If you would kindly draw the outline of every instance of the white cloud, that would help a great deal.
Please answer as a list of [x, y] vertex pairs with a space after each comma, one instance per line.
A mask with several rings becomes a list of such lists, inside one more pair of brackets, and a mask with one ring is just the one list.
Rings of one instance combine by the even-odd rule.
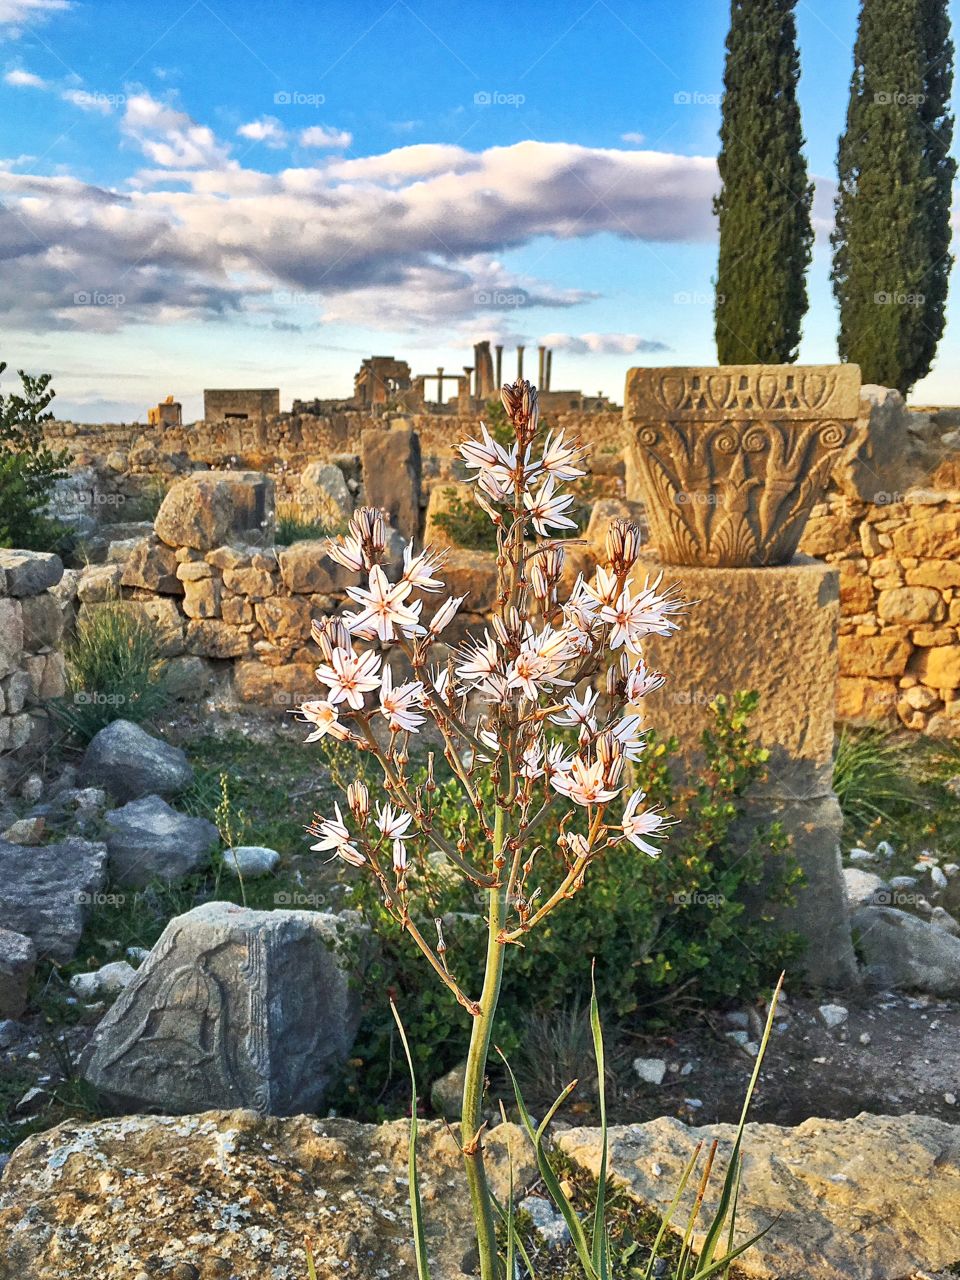
[[264, 143], [271, 148], [278, 149], [287, 145], [289, 135], [277, 118], [267, 116], [242, 125], [237, 130], [238, 135], [251, 141]]
[[43, 89], [47, 88], [47, 82], [39, 76], [22, 69], [14, 69], [4, 75], [4, 82], [14, 87], [25, 87]]
[[[0, 250], [6, 265], [0, 280], [0, 306], [25, 328], [116, 328], [128, 323], [161, 323], [244, 310], [257, 317], [275, 316], [278, 293], [303, 293], [315, 298], [315, 321], [410, 330], [482, 325], [491, 329], [530, 329], [530, 308], [570, 309], [596, 296], [505, 265], [503, 255], [542, 240], [576, 240], [600, 234], [635, 240], [706, 241], [716, 235], [710, 200], [718, 181], [713, 158], [529, 141], [477, 152], [437, 143], [400, 147], [381, 155], [352, 159], [335, 156], [272, 174], [239, 163], [228, 145], [174, 104], [141, 91], [127, 97], [119, 128], [150, 162], [130, 180], [127, 194], [64, 178], [0, 172]], [[548, 340], [560, 349], [626, 352], [650, 349], [640, 335], [560, 335]], [[114, 308], [75, 305], [72, 296], [95, 290], [125, 298]], [[265, 140], [274, 134], [268, 117], [250, 123]]]
[[629, 144], [642, 145], [646, 140], [645, 134], [637, 132], [626, 132], [621, 135], [621, 140]]
[[10, 28], [4, 33], [8, 38], [17, 38], [23, 33], [17, 28], [19, 24], [46, 18], [52, 13], [64, 11], [72, 7], [71, 0], [0, 0], [0, 25]]
[[184, 112], [145, 93], [139, 93], [126, 98], [123, 126], [125, 132], [137, 142], [146, 157], [154, 163], [167, 169], [215, 168], [226, 164], [230, 148], [219, 141], [209, 127], [196, 123]]
[[319, 125], [315, 125], [302, 130], [298, 137], [301, 146], [311, 148], [322, 148], [341, 149], [349, 147], [353, 141], [353, 136], [349, 131], [330, 128]]
[[577, 336], [560, 333], [547, 334], [540, 339], [540, 344], [552, 349], [564, 350], [573, 354], [624, 354], [664, 352], [670, 349], [666, 344], [659, 340], [646, 338], [636, 334], [607, 333], [609, 334], [588, 333]]

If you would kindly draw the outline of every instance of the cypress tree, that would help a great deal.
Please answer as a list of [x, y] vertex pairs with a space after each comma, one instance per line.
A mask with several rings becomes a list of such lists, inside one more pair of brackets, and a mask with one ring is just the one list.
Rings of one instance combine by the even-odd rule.
[[718, 164], [722, 185], [713, 207], [719, 218], [720, 244], [715, 307], [715, 329], [719, 363], [779, 363], [795, 360], [807, 301], [805, 279], [813, 238], [810, 214], [813, 194], [802, 149], [804, 141], [796, 92], [800, 71], [793, 0], [732, 0], [726, 55]]
[[845, 132], [840, 140], [832, 280], [840, 311], [840, 357], [860, 364], [864, 381], [895, 387], [905, 394], [929, 371], [943, 328], [948, 279], [953, 260], [949, 252], [951, 188], [957, 165], [948, 153], [954, 129], [949, 103], [953, 77], [953, 52], [945, 0], [862, 0]]

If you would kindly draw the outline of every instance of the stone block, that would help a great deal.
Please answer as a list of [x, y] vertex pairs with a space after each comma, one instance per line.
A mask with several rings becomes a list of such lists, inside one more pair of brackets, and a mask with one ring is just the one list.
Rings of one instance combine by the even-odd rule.
[[635, 578], [664, 573], [663, 586], [676, 582], [684, 598], [694, 603], [684, 615], [678, 632], [669, 638], [649, 637], [643, 646], [646, 665], [669, 674], [665, 687], [644, 699], [644, 709], [663, 732], [678, 736], [682, 755], [695, 761], [699, 755], [701, 733], [713, 723], [708, 705], [716, 695], [753, 690], [759, 694], [759, 707], [751, 722], [752, 735], [770, 750], [770, 791], [788, 797], [824, 794], [830, 787], [834, 733], [834, 707], [838, 667], [836, 634], [839, 618], [838, 575], [835, 569], [805, 557], [797, 557], [789, 566], [723, 569], [665, 566], [651, 559], [639, 563]]
[[[467, 595], [461, 610], [474, 614], [487, 614], [493, 609], [496, 599], [497, 574], [495, 553], [460, 549], [449, 552], [439, 575], [445, 583], [445, 594], [454, 596]], [[425, 604], [426, 617], [430, 617], [431, 609], [436, 607], [438, 596], [431, 596]]]
[[24, 645], [23, 617], [21, 600], [0, 598], [0, 678], [17, 670]]
[[350, 1052], [359, 1019], [359, 1002], [330, 945], [336, 937], [337, 918], [315, 912], [253, 910], [213, 901], [172, 920], [144, 964], [97, 1028], [84, 1077], [117, 1108], [135, 1113], [147, 1109], [183, 1115], [223, 1106], [245, 1107], [271, 1114], [289, 1115], [317, 1110], [330, 1083]]
[[920, 650], [915, 657], [912, 668], [924, 684], [936, 689], [951, 690], [960, 689], [960, 645], [951, 645], [927, 647]]
[[48, 956], [61, 964], [73, 958], [96, 894], [105, 888], [107, 874], [106, 845], [72, 837], [57, 843], [35, 847], [15, 845], [0, 841], [0, 927], [29, 936], [40, 956]]
[[254, 601], [263, 600], [275, 594], [277, 587], [276, 577], [268, 570], [255, 568], [251, 565], [247, 567], [225, 568], [223, 572], [223, 584], [225, 589]]
[[960, 511], [949, 511], [933, 513], [928, 508], [920, 508], [911, 522], [893, 530], [891, 534], [893, 548], [897, 555], [958, 561], [960, 557]]
[[838, 645], [839, 657], [839, 673], [843, 676], [860, 676], [874, 679], [902, 675], [906, 669], [911, 652], [911, 643], [901, 638], [881, 634], [872, 636], [844, 635], [839, 637]]
[[196, 619], [217, 618], [220, 614], [220, 579], [203, 578], [183, 583], [184, 596], [183, 609], [188, 618]]
[[947, 612], [940, 592], [931, 587], [907, 586], [880, 592], [877, 603], [877, 614], [881, 620], [891, 622], [936, 622], [942, 620]]
[[894, 680], [884, 680], [858, 676], [840, 675], [837, 684], [836, 716], [839, 721], [856, 726], [875, 727], [892, 723], [897, 700], [897, 686]]
[[278, 557], [282, 582], [288, 592], [300, 594], [329, 594], [341, 590], [358, 581], [358, 577], [330, 559], [326, 553], [324, 540], [305, 540], [279, 550]]
[[35, 946], [29, 936], [0, 927], [0, 1019], [19, 1019], [27, 1005], [29, 985], [35, 970], [37, 955]]
[[0, 548], [0, 571], [4, 575], [6, 595], [16, 597], [35, 596], [58, 583], [63, 575], [63, 564], [57, 555], [43, 552]]
[[242, 657], [247, 656], [250, 650], [250, 636], [221, 620], [215, 619], [202, 620], [197, 618], [187, 624], [185, 643], [189, 652], [198, 656], [219, 659]]
[[21, 601], [24, 649], [29, 652], [34, 652], [55, 647], [60, 644], [64, 629], [64, 619], [61, 607], [53, 596], [45, 592], [36, 596], [25, 598]]
[[170, 547], [187, 546], [199, 551], [210, 551], [232, 540], [271, 543], [275, 536], [275, 488], [272, 478], [258, 472], [211, 471], [195, 473], [173, 485], [166, 495], [157, 515], [154, 528], [158, 537]]
[[365, 505], [385, 510], [391, 523], [405, 539], [415, 538], [419, 534], [422, 468], [419, 436], [406, 425], [369, 428], [360, 433]]
[[240, 699], [281, 713], [293, 710], [303, 702], [321, 696], [321, 690], [314, 673], [319, 658], [313, 653], [313, 664], [294, 662], [268, 666], [258, 661], [243, 662], [236, 664], [234, 671], [234, 689]]
[[308, 600], [301, 597], [281, 597], [277, 596], [257, 604], [255, 608], [256, 619], [265, 635], [271, 641], [292, 638], [302, 640], [309, 638], [311, 626], [311, 608]]
[[190, 786], [193, 780], [193, 771], [183, 751], [153, 736], [132, 721], [117, 719], [100, 730], [89, 743], [80, 764], [80, 778], [84, 786], [104, 787], [117, 801], [127, 801], [151, 794], [166, 796], [176, 795]]
[[105, 835], [111, 881], [125, 887], [142, 888], [155, 880], [173, 883], [206, 866], [212, 850], [219, 845], [219, 834], [215, 825], [205, 819], [179, 813], [157, 795], [147, 795], [105, 815]]
[[135, 543], [129, 555], [124, 558], [121, 582], [124, 587], [139, 588], [163, 594], [178, 595], [183, 593], [183, 587], [177, 573], [178, 566], [175, 551], [169, 546], [153, 537], [147, 537]]
[[336, 465], [317, 461], [309, 464], [301, 473], [297, 493], [300, 512], [304, 519], [313, 520], [332, 530], [345, 526], [353, 513], [354, 502], [342, 470]]

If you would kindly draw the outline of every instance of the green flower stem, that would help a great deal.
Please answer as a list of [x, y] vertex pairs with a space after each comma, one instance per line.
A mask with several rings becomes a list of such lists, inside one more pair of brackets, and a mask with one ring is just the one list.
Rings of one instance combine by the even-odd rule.
[[[504, 960], [504, 945], [498, 940], [505, 921], [507, 889], [505, 884], [499, 884], [488, 891], [489, 920], [487, 953], [483, 986], [479, 1002], [479, 1013], [475, 1016], [467, 1061], [463, 1094], [461, 1138], [479, 1251], [481, 1280], [503, 1280], [498, 1260], [494, 1212], [486, 1174], [481, 1136], [483, 1093], [493, 1023], [499, 999]], [[506, 814], [499, 804], [496, 810], [493, 845], [495, 858], [499, 858], [506, 839]]]

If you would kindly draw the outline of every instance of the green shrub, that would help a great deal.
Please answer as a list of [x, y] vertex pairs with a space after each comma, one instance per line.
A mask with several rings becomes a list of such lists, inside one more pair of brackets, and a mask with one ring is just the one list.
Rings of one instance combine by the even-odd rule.
[[[56, 394], [50, 388], [50, 375], [35, 377], [19, 371], [23, 394], [0, 395], [0, 546], [47, 551], [61, 550], [70, 536], [66, 527], [45, 513], [55, 482], [64, 475], [70, 456], [66, 451], [53, 452], [43, 439], [43, 424], [54, 417], [47, 409]], [[0, 375], [7, 365], [0, 361]]]
[[458, 547], [470, 550], [495, 552], [497, 548], [497, 530], [483, 510], [472, 501], [464, 501], [452, 487], [444, 491], [448, 504], [447, 509], [434, 515], [431, 523], [446, 534]]
[[67, 652], [68, 694], [57, 706], [57, 712], [76, 738], [86, 743], [106, 724], [120, 718], [141, 722], [150, 720], [162, 711], [169, 701], [165, 677], [165, 663], [155, 629], [150, 622], [115, 601], [96, 606], [83, 614], [78, 623], [75, 637]]
[[[744, 811], [743, 795], [764, 773], [767, 753], [751, 743], [747, 724], [758, 699], [742, 694], [731, 702], [716, 700], [714, 729], [704, 735], [705, 770], [695, 784], [681, 792], [671, 779], [669, 765], [677, 743], [652, 739], [637, 768], [636, 784], [680, 820], [658, 861], [647, 859], [623, 841], [592, 866], [583, 889], [540, 926], [537, 948], [514, 948], [506, 966], [496, 1036], [505, 1053], [530, 1051], [517, 1032], [538, 1012], [583, 1006], [589, 996], [589, 957], [596, 957], [597, 992], [602, 1005], [616, 1018], [663, 1024], [678, 998], [712, 1004], [762, 991], [800, 949], [800, 939], [777, 928], [770, 911], [745, 905], [761, 897], [772, 905], [789, 901], [799, 876], [780, 827], [771, 826], [746, 841], [733, 830]], [[470, 1030], [444, 986], [424, 979], [422, 958], [384, 907], [372, 880], [354, 877], [350, 902], [364, 915], [379, 943], [378, 954], [362, 980], [367, 1008], [337, 1105], [366, 1116], [396, 1100], [392, 1091], [401, 1085], [387, 994], [401, 1006], [419, 1078], [430, 1082], [463, 1059]], [[422, 917], [424, 936], [436, 936], [435, 919], [442, 919], [450, 971], [466, 973], [479, 969], [486, 935], [480, 904], [460, 877], [446, 874], [441, 859], [418, 862], [410, 910]], [[449, 833], [463, 827], [468, 843], [479, 836], [452, 780], [444, 783], [444, 826]], [[543, 884], [558, 880], [557, 828], [547, 821], [541, 832]], [[353, 944], [344, 937], [342, 948], [351, 959]]]

